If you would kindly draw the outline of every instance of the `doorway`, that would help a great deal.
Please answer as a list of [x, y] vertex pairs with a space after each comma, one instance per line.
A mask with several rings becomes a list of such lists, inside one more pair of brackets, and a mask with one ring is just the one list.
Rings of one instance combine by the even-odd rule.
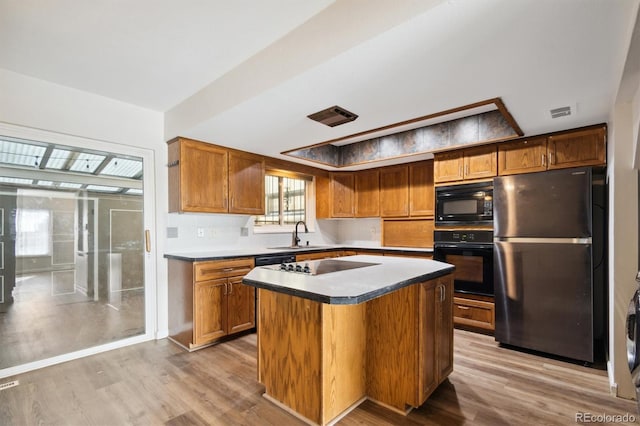
[[[108, 151], [91, 147], [91, 143], [64, 144], [59, 141], [33, 140], [0, 135], [0, 276], [0, 377], [66, 360], [153, 337], [153, 307], [149, 291], [148, 278], [151, 258], [149, 245], [144, 243], [149, 215], [145, 215], [144, 170], [149, 170], [151, 155], [142, 151], [140, 156], [122, 152], [120, 145]], [[109, 144], [98, 143], [101, 148]]]

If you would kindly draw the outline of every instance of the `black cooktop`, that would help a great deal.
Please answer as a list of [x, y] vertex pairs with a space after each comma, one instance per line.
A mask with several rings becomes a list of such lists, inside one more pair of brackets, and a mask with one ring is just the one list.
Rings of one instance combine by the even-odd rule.
[[284, 272], [296, 272], [308, 275], [318, 275], [347, 270], [379, 265], [379, 263], [352, 261], [332, 259], [323, 259], [314, 261], [293, 263], [283, 263], [279, 265], [272, 265], [262, 266], [265, 268], [283, 271]]

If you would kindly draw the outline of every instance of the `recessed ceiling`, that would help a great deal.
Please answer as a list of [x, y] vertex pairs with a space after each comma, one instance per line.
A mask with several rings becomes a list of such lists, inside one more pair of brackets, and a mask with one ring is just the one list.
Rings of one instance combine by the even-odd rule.
[[[638, 0], [463, 0], [379, 1], [284, 0], [196, 1], [176, 3], [168, 0], [127, 2], [66, 0], [51, 2], [0, 0], [0, 68], [158, 111], [165, 111], [165, 141], [178, 135], [281, 158], [281, 152], [334, 139], [499, 96], [527, 136], [606, 122], [619, 86], [639, 5]], [[305, 116], [336, 103], [358, 113], [358, 120], [333, 128], [318, 125]], [[553, 119], [548, 111], [571, 104], [572, 114]]]

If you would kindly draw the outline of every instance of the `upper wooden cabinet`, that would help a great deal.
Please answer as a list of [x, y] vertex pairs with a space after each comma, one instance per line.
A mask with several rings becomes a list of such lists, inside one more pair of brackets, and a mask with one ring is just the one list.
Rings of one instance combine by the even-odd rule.
[[355, 217], [376, 217], [380, 216], [380, 174], [378, 169], [360, 171], [355, 173]]
[[583, 130], [567, 132], [546, 137], [541, 137], [498, 144], [498, 169], [499, 175], [507, 175], [583, 166], [591, 166], [606, 165], [606, 151], [605, 126]]
[[230, 151], [228, 159], [229, 187], [229, 213], [234, 213], [256, 215], [264, 214], [265, 208], [264, 186], [265, 178], [265, 163], [264, 158], [253, 154], [234, 151]]
[[547, 137], [530, 139], [498, 144], [498, 175], [506, 175], [542, 171], [546, 170], [547, 162]]
[[380, 170], [380, 215], [383, 217], [401, 217], [409, 215], [409, 170], [407, 165], [385, 167]]
[[410, 164], [409, 167], [409, 212], [410, 216], [434, 216], [434, 164], [433, 160], [429, 160]]
[[354, 217], [354, 173], [331, 173], [331, 197], [330, 201], [331, 205], [331, 216], [339, 218], [342, 217]]
[[492, 144], [447, 152], [434, 153], [434, 183], [452, 182], [464, 180], [480, 179], [493, 177], [497, 175], [497, 152], [496, 145]]
[[169, 191], [169, 212], [196, 212], [221, 213], [264, 214], [264, 161], [262, 157], [252, 154], [228, 149], [203, 142], [182, 138], [176, 138], [168, 143]]
[[583, 166], [604, 165], [606, 156], [605, 127], [599, 127], [597, 128], [565, 133], [549, 136], [548, 141], [548, 169], [556, 169]]

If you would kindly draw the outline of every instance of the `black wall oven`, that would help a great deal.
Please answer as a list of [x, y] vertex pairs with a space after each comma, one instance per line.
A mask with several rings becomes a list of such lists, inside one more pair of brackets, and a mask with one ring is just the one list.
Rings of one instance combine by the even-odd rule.
[[448, 186], [436, 187], [436, 207], [435, 226], [444, 225], [448, 226], [455, 225], [488, 225], [493, 223], [493, 183], [490, 181], [477, 183]]
[[488, 230], [451, 230], [443, 231], [435, 230], [434, 235], [434, 260], [445, 262], [455, 266], [454, 277], [454, 292], [489, 296], [494, 296], [493, 267], [493, 232]]

